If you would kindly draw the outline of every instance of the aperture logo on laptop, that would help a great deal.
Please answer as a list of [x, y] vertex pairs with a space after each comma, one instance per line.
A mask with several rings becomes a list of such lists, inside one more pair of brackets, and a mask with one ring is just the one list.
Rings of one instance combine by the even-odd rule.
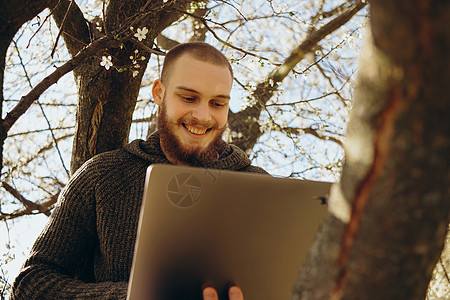
[[195, 176], [191, 174], [187, 173], [180, 173], [175, 176], [170, 180], [168, 184], [167, 191], [168, 198], [173, 205], [180, 208], [188, 208], [194, 206], [200, 199], [202, 192], [202, 188], [200, 180]]

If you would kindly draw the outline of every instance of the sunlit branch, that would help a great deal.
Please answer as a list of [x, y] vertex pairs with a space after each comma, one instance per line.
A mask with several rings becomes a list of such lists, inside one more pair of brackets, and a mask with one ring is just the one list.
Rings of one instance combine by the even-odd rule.
[[45, 18], [43, 22], [41, 23], [39, 27], [33, 34], [29, 39], [28, 43], [26, 47], [27, 50], [30, 45], [32, 40], [35, 36], [42, 28], [46, 22], [51, 16], [51, 14], [48, 14]]
[[[300, 61], [304, 59], [306, 54], [314, 49], [321, 40], [342, 26], [347, 22], [359, 11], [368, 4], [358, 1], [332, 20], [327, 23], [318, 29], [310, 32], [303, 42], [296, 48], [291, 53], [283, 62], [281, 65], [274, 68], [264, 81], [259, 83], [251, 94], [251, 99], [255, 99], [255, 104], [237, 113], [230, 113], [230, 124], [235, 132], [242, 132], [243, 136], [252, 137], [252, 140], [243, 141], [237, 138], [232, 141], [247, 152], [251, 151], [256, 142], [262, 134], [258, 122], [260, 114], [269, 100], [276, 92], [280, 84], [284, 79], [294, 68]], [[239, 124], [239, 120], [245, 120], [243, 124]]]
[[443, 272], [446, 278], [448, 283], [450, 283], [450, 278], [447, 271], [446, 266], [445, 267], [443, 260], [442, 262], [442, 257], [440, 257], [440, 263], [443, 270]]
[[327, 135], [325, 135], [317, 130], [312, 128], [312, 127], [299, 128], [291, 127], [279, 127], [281, 128], [277, 128], [282, 132], [283, 132], [296, 135], [305, 134], [309, 134], [315, 136], [315, 137], [325, 141], [330, 141], [335, 143], [342, 147], [344, 143], [340, 140], [334, 137]]
[[304, 174], [310, 171], [321, 168], [323, 166], [312, 166], [310, 167], [300, 171], [293, 172], [287, 177], [296, 177], [305, 178], [303, 174]]
[[[32, 156], [29, 158], [24, 162], [20, 164], [14, 164], [12, 167], [11, 171], [16, 171], [14, 170], [19, 169], [23, 166], [28, 164], [32, 161], [41, 156], [47, 151], [49, 151], [53, 149], [53, 141], [47, 145], [43, 147]], [[56, 139], [58, 142], [64, 139], [68, 138], [73, 137], [74, 133], [73, 132], [68, 134], [67, 134]]]
[[[37, 203], [30, 201], [26, 199], [13, 187], [7, 183], [6, 182], [2, 182], [2, 184], [3, 188], [24, 205], [25, 209], [20, 211], [25, 214], [30, 213], [34, 212], [32, 211], [37, 211], [44, 214], [48, 216], [50, 216], [50, 211], [51, 207], [56, 201], [58, 196], [56, 195], [52, 196], [50, 200], [43, 203]], [[19, 212], [15, 212], [11, 214], [10, 214], [8, 219], [10, 219], [10, 217]]]
[[[331, 87], [333, 87], [335, 91], [334, 93], [344, 106], [347, 106], [347, 103], [346, 103], [344, 98], [342, 97], [338, 91], [338, 90], [334, 85], [333, 81], [325, 72], [320, 64], [317, 64], [317, 67], [319, 71], [326, 80], [327, 80]], [[347, 83], [350, 79], [350, 77], [347, 77], [346, 81]]]
[[251, 52], [233, 45], [233, 44], [227, 42], [219, 37], [215, 32], [208, 24], [208, 22], [214, 23], [217, 24], [217, 23], [205, 18], [196, 16], [196, 15], [190, 13], [184, 12], [183, 13], [192, 17], [200, 20], [208, 31], [212, 34], [214, 38], [223, 44], [231, 48], [241, 52], [247, 55], [255, 57], [262, 60], [269, 61], [271, 61], [269, 59]]
[[149, 47], [142, 42], [132, 37], [132, 38], [129, 39], [136, 45], [142, 49], [150, 53], [157, 55], [165, 56], [166, 54], [165, 52], [155, 49], [153, 49]]
[[334, 95], [338, 95], [340, 94], [336, 91], [328, 93], [327, 93], [317, 97], [308, 99], [285, 103], [270, 103], [265, 105], [265, 107], [269, 107], [276, 106], [274, 107], [285, 106], [293, 106], [299, 104], [303, 104], [312, 102], [323, 99], [330, 96]]
[[35, 100], [39, 98], [48, 88], [57, 82], [60, 78], [74, 69], [83, 62], [86, 58], [96, 54], [96, 52], [107, 47], [117, 46], [120, 45], [120, 41], [115, 40], [113, 35], [103, 37], [95, 41], [81, 51], [71, 59], [58, 68], [35, 86], [29, 93], [22, 97], [14, 108], [8, 113], [3, 121], [3, 127], [6, 132], [11, 128], [21, 115], [22, 116]]
[[323, 11], [323, 9], [324, 1], [321, 1], [320, 9], [319, 9], [318, 13], [311, 18], [311, 24], [316, 24], [321, 20], [328, 18], [340, 13], [349, 6], [348, 1], [345, 1], [340, 5], [328, 11]]
[[247, 20], [245, 16], [243, 15], [239, 9], [230, 2], [224, 1], [222, 0], [217, 2], [223, 2], [223, 3], [232, 7], [244, 20]]
[[239, 23], [239, 27], [245, 20], [245, 22], [262, 20], [269, 19], [277, 18], [284, 19], [292, 20], [293, 19], [289, 17], [295, 13], [296, 12], [289, 11], [291, 12], [284, 12], [274, 13], [262, 16], [256, 16], [246, 17], [245, 19], [239, 18], [231, 20], [226, 21], [220, 24], [223, 26], [231, 24]]
[[[44, 128], [46, 129], [42, 129], [32, 130], [24, 132], [20, 132], [8, 135], [8, 137], [12, 137], [25, 135], [44, 132], [51, 130], [48, 128]], [[64, 127], [53, 128], [52, 131], [63, 130], [67, 130], [72, 129], [72, 130], [76, 127], [74, 126], [68, 126]], [[67, 138], [68, 137], [73, 136], [73, 134], [69, 134], [71, 135], [63, 137], [62, 138], [58, 138], [57, 140], [61, 140], [63, 138]]]
[[269, 76], [269, 80], [271, 80], [276, 83], [282, 81], [293, 68], [304, 58], [305, 54], [313, 50], [317, 43], [333, 32], [342, 26], [347, 22], [359, 11], [367, 4], [359, 1], [350, 9], [346, 11], [318, 29], [311, 32], [301, 44], [297, 48], [293, 50], [288, 58], [278, 67], [273, 70]]

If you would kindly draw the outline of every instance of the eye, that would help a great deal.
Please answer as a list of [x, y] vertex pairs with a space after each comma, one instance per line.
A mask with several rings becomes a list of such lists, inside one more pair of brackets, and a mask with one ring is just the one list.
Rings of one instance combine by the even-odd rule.
[[211, 105], [218, 108], [226, 106], [226, 103], [219, 101], [213, 101], [212, 100]]
[[191, 96], [180, 95], [180, 96], [184, 101], [188, 102], [192, 102], [196, 100], [196, 98]]

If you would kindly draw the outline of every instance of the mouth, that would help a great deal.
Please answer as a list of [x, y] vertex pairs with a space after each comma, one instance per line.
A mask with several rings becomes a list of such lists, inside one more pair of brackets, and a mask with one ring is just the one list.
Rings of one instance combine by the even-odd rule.
[[191, 133], [195, 135], [199, 135], [199, 136], [207, 134], [211, 129], [212, 128], [200, 128], [194, 127], [190, 125], [183, 123], [182, 124], [185, 129]]

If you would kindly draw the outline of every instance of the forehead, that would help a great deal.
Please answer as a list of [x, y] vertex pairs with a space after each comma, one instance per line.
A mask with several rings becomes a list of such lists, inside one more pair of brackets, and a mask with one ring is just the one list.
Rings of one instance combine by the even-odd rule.
[[183, 54], [173, 62], [168, 80], [168, 88], [173, 88], [177, 86], [185, 86], [195, 90], [201, 91], [203, 90], [211, 92], [215, 91], [221, 94], [229, 94], [232, 86], [232, 77], [230, 71], [226, 65], [218, 65], [203, 61], [188, 54]]

